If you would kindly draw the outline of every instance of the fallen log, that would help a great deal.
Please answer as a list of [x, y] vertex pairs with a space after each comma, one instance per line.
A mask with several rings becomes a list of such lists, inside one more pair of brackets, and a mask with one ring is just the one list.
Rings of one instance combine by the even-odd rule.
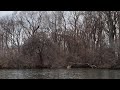
[[95, 65], [91, 65], [87, 63], [75, 63], [70, 65], [69, 66], [68, 64], [67, 69], [74, 68], [97, 68], [97, 66]]

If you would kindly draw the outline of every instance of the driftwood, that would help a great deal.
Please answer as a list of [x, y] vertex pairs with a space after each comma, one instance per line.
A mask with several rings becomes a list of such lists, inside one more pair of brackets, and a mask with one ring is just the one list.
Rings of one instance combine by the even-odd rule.
[[68, 64], [67, 69], [74, 68], [97, 68], [97, 66], [95, 65], [91, 65], [87, 63], [73, 63], [69, 65]]
[[68, 64], [67, 69], [70, 69], [71, 67], [71, 65], [69, 65]]

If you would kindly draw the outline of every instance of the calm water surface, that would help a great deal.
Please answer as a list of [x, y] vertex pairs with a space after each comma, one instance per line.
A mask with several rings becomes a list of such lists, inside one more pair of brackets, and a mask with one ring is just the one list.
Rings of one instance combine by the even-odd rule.
[[99, 69], [68, 69], [70, 70], [64, 69], [45, 69], [41, 70], [37, 69], [26, 69], [24, 70], [0, 70], [0, 79], [120, 79], [120, 70], [115, 70]]

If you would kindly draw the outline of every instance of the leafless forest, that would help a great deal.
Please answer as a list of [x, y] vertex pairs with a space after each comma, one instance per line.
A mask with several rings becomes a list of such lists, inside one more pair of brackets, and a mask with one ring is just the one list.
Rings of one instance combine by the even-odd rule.
[[18, 11], [20, 12], [15, 11], [12, 15], [0, 17], [0, 68], [62, 68], [66, 67], [65, 68], [69, 65], [81, 63], [82, 64], [86, 63], [90, 65], [93, 65], [98, 68], [119, 68], [120, 66], [120, 12], [118, 11]]

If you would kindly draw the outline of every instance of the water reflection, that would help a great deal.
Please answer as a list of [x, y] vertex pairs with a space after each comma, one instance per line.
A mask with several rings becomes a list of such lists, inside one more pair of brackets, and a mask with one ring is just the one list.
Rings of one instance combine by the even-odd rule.
[[64, 69], [41, 69], [43, 70], [37, 69], [27, 69], [25, 70], [0, 70], [0, 79], [120, 79], [120, 70], [113, 70], [97, 69], [68, 69], [70, 70]]

